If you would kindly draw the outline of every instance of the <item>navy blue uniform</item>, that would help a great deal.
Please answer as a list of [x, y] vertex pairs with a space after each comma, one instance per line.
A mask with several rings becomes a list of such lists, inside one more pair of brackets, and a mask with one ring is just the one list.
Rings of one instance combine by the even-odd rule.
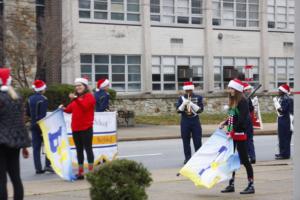
[[[253, 129], [253, 125], [251, 115], [249, 115], [249, 117], [247, 119], [247, 127], [246, 129], [247, 139], [248, 153], [251, 160], [256, 160], [255, 147], [254, 148], [253, 134], [254, 130]], [[247, 99], [250, 113], [254, 112], [254, 107], [250, 98], [248, 99]]]
[[96, 100], [96, 112], [100, 112], [109, 111], [109, 95], [105, 90], [101, 89], [100, 90], [94, 93], [94, 96]]
[[[202, 112], [203, 111], [203, 107], [202, 96], [201, 96], [193, 94], [192, 93], [191, 100], [194, 104], [198, 105], [200, 109], [197, 111], [193, 111], [190, 116], [189, 112], [188, 114], [186, 107], [184, 111], [177, 111], [182, 114], [181, 115], [181, 137], [183, 141], [183, 145], [185, 158], [185, 162], [187, 162], [191, 157], [191, 151], [190, 140], [192, 136], [195, 151], [196, 151], [201, 147], [202, 143], [202, 130], [198, 114]], [[179, 98], [176, 105], [177, 109], [183, 102], [183, 101], [182, 97], [179, 97]], [[184, 94], [184, 98], [188, 99], [188, 96]]]
[[292, 133], [290, 125], [290, 114], [293, 114], [293, 99], [291, 98], [287, 95], [284, 95], [279, 97], [279, 104], [281, 105], [281, 109], [278, 110], [281, 116], [278, 116], [278, 127], [279, 147], [279, 155], [285, 158], [289, 158], [290, 156], [290, 145], [291, 141]]
[[[43, 140], [41, 130], [36, 122], [45, 117], [47, 113], [48, 103], [48, 101], [46, 97], [39, 93], [35, 93], [29, 97], [26, 108], [26, 112], [29, 117], [31, 117], [31, 123], [32, 139], [33, 155], [35, 168], [37, 172], [42, 171], [41, 156], [41, 148]], [[45, 165], [46, 167], [50, 167], [50, 162], [46, 157]]]

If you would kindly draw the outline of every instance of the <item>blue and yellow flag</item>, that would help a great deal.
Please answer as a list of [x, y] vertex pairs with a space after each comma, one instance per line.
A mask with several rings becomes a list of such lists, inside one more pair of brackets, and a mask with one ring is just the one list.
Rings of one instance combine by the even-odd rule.
[[71, 181], [75, 179], [72, 169], [72, 159], [67, 132], [66, 126], [62, 109], [59, 109], [51, 113], [49, 116], [48, 116], [37, 122], [38, 123], [42, 131], [45, 149], [46, 154], [51, 163], [52, 167], [57, 175], [66, 180]]

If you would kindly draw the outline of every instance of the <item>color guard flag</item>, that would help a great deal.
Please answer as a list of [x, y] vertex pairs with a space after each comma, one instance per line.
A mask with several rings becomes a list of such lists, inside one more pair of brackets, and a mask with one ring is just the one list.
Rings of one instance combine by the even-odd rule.
[[75, 179], [72, 170], [72, 157], [70, 149], [66, 126], [62, 109], [58, 109], [49, 115], [38, 122], [39, 125], [42, 131], [43, 138], [45, 149], [46, 154], [51, 163], [52, 167], [57, 175], [66, 180], [71, 181]]
[[240, 168], [240, 162], [238, 154], [234, 154], [233, 140], [227, 138], [226, 134], [223, 130], [217, 129], [213, 134], [197, 152], [193, 156], [187, 163], [180, 171], [179, 173], [184, 176], [192, 180], [196, 186], [201, 187], [211, 188], [218, 183], [227, 180], [231, 178], [232, 172]]

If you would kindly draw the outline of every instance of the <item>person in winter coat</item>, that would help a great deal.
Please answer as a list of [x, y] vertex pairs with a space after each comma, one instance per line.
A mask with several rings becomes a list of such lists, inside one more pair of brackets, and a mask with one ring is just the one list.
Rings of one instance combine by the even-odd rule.
[[107, 92], [109, 88], [109, 80], [107, 79], [100, 79], [97, 83], [97, 88], [95, 93], [94, 94], [96, 101], [96, 112], [102, 112], [109, 111], [109, 93]]
[[90, 91], [88, 87], [88, 80], [84, 78], [76, 78], [75, 81], [75, 93], [68, 94], [70, 99], [71, 99], [71, 103], [65, 108], [61, 106], [64, 112], [72, 114], [71, 126], [73, 139], [75, 144], [77, 154], [78, 166], [78, 173], [76, 176], [78, 180], [84, 179], [84, 150], [86, 151], [88, 163], [88, 170], [91, 171], [93, 170], [94, 160], [94, 156], [92, 147], [93, 133], [94, 111], [96, 102], [94, 96]]
[[[248, 103], [243, 93], [244, 87], [243, 82], [237, 79], [230, 81], [228, 86], [229, 98], [229, 102], [228, 119], [225, 121], [220, 123], [219, 127], [222, 129], [227, 124], [227, 136], [233, 139], [234, 143], [234, 148], [237, 149], [241, 162], [245, 166], [247, 174], [248, 180], [248, 186], [244, 190], [239, 193], [242, 194], [250, 194], [255, 193], [254, 184], [254, 175], [252, 166], [248, 158], [247, 137], [246, 131], [247, 127], [247, 118], [249, 115], [249, 108]], [[233, 192], [235, 191], [234, 183], [235, 179], [235, 173], [234, 171], [228, 186], [220, 192], [224, 193]]]
[[31, 142], [26, 128], [23, 119], [24, 115], [23, 102], [21, 98], [17, 94], [11, 86], [10, 87], [11, 81], [10, 70], [6, 68], [0, 68], [0, 83], [1, 87], [0, 92], [0, 200], [8, 200], [7, 187], [7, 173], [9, 176], [13, 186], [14, 196], [14, 200], [23, 200], [24, 196], [24, 191], [22, 182], [20, 174], [20, 153], [21, 149], [24, 158], [28, 158], [29, 154], [26, 148], [30, 146]]

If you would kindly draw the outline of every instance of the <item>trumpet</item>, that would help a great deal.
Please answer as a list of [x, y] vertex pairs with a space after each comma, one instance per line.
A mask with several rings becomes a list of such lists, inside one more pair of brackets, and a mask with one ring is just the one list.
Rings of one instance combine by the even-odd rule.
[[188, 99], [189, 103], [187, 105], [187, 113], [188, 115], [192, 115], [192, 109], [190, 104], [191, 100], [191, 96], [192, 95], [188, 94]]

